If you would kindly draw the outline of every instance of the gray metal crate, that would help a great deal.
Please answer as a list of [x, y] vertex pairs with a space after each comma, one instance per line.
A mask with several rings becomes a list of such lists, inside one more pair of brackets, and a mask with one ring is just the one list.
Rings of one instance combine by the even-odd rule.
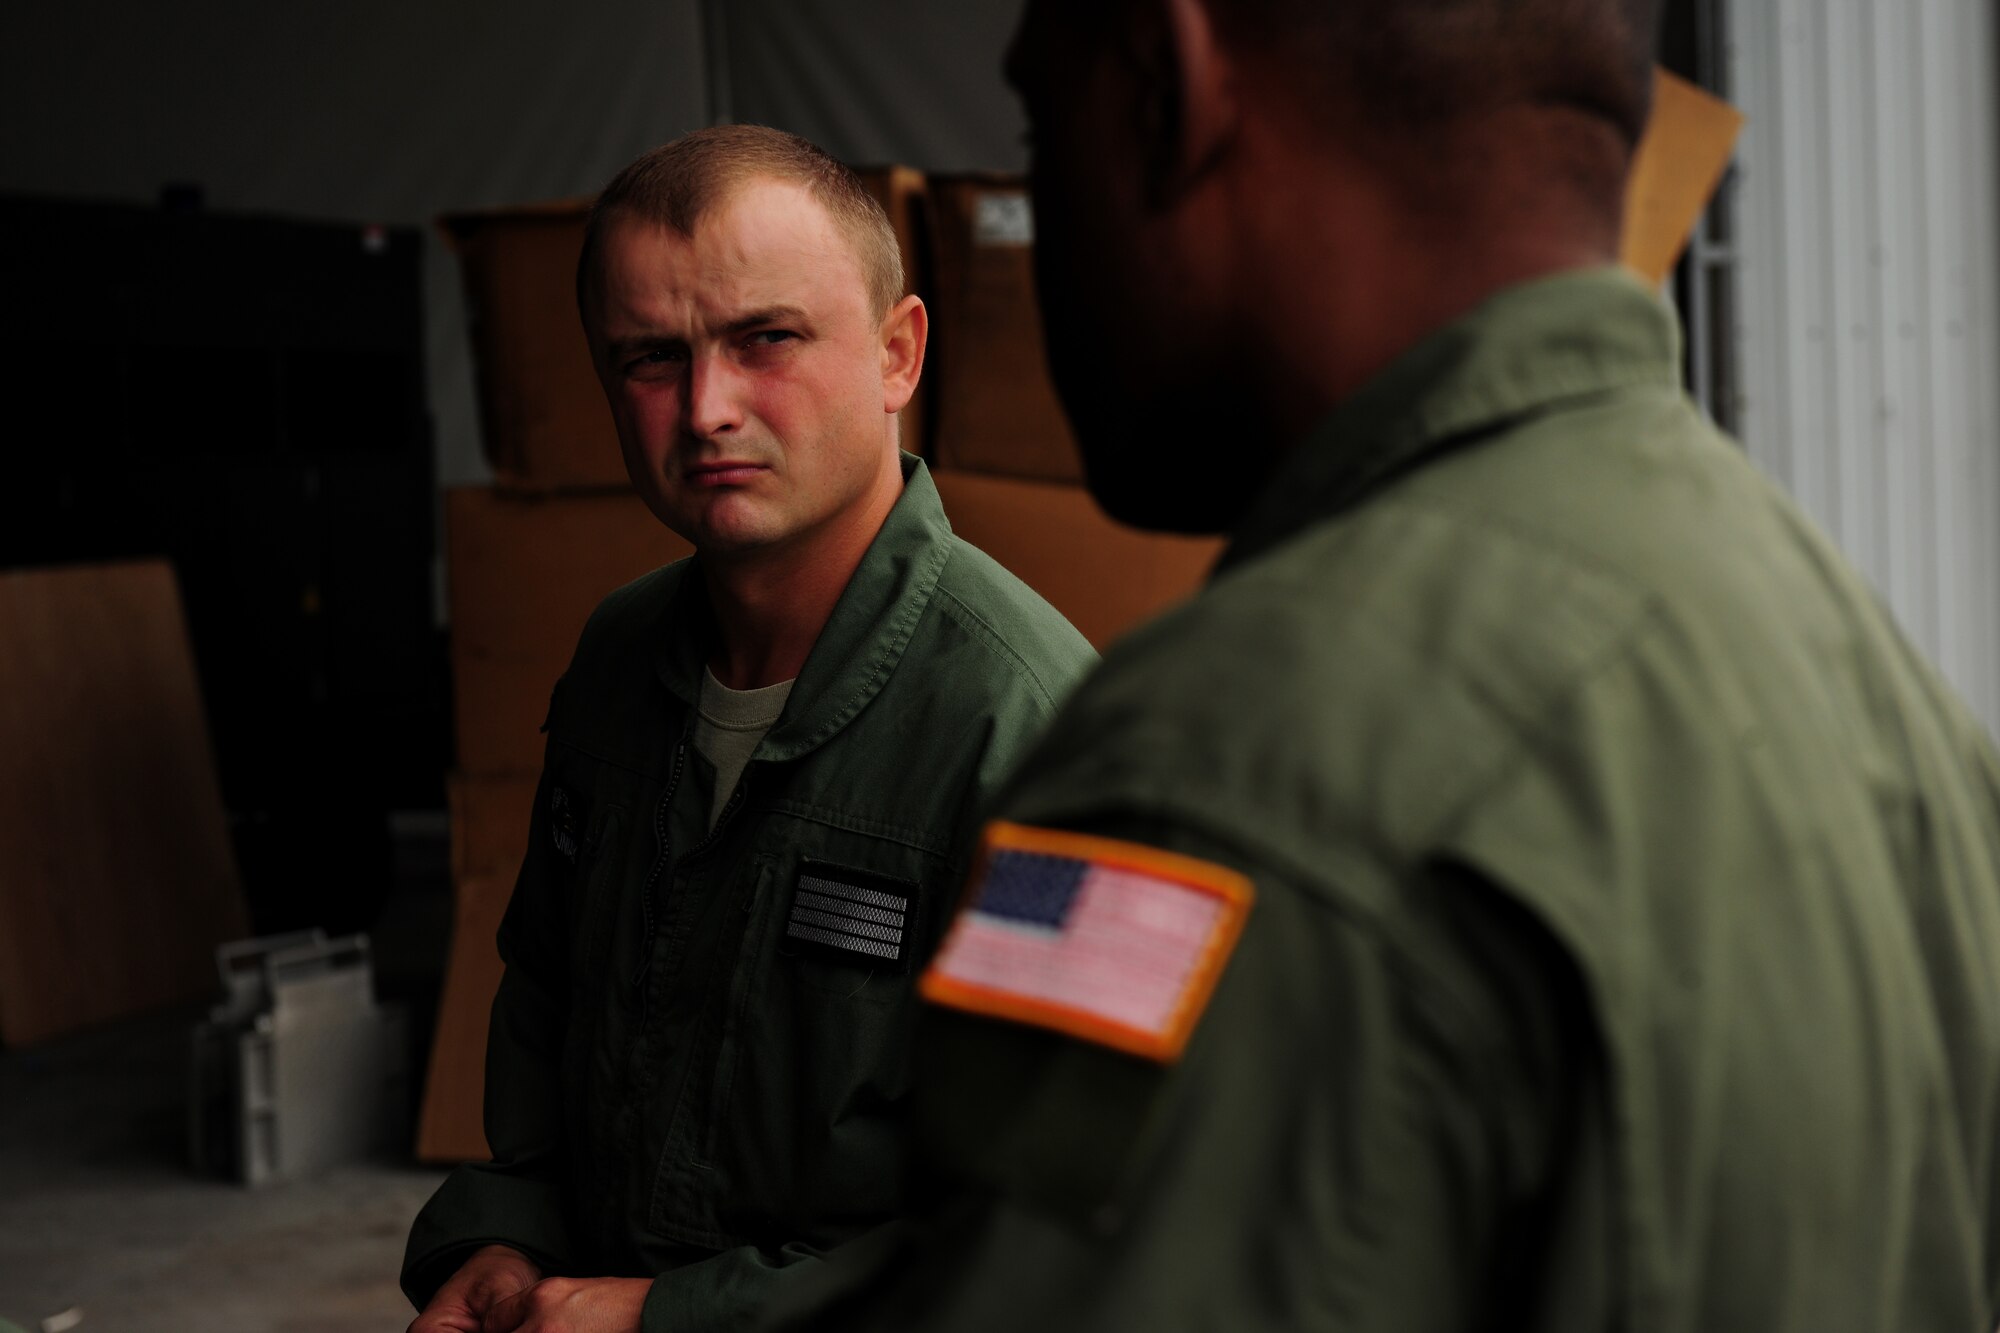
[[216, 950], [224, 998], [191, 1033], [189, 1147], [196, 1169], [254, 1184], [309, 1175], [337, 1163], [362, 1159], [405, 1141], [409, 1106], [407, 1022], [401, 1009], [376, 1003], [368, 939], [360, 934], [330, 939], [318, 930], [235, 942]]

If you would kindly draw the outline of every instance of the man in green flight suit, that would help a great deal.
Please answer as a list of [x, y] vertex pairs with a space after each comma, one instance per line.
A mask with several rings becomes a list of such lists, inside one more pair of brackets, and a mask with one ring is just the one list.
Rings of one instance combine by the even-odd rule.
[[889, 222], [851, 172], [803, 140], [771, 130], [731, 126], [692, 134], [643, 156], [609, 185], [592, 211], [577, 282], [584, 323], [638, 495], [698, 553], [611, 594], [595, 612], [552, 699], [530, 848], [499, 936], [506, 969], [491, 1017], [485, 1114], [493, 1161], [455, 1170], [414, 1222], [402, 1282], [421, 1312], [411, 1333], [729, 1328], [830, 1249], [904, 1211], [909, 1180], [904, 1130], [914, 981], [966, 872], [979, 808], [1094, 655], [1075, 629], [1017, 580], [953, 536], [925, 468], [897, 450], [897, 414], [916, 388], [925, 348], [925, 309], [904, 282]]
[[1644, 0], [1030, 0], [1008, 66], [1033, 121], [1036, 266], [1051, 365], [1101, 501], [1126, 520], [1232, 539], [1204, 593], [1108, 653], [1004, 790], [964, 902], [925, 975], [917, 1127], [943, 1172], [934, 1226], [850, 1252], [770, 1313], [772, 1328], [863, 1329], [1749, 1330], [1990, 1333], [2000, 1315], [2000, 764], [1988, 740], [1827, 541], [1684, 398], [1671, 311], [1613, 267], [1626, 168], [1647, 107], [1655, 14]]

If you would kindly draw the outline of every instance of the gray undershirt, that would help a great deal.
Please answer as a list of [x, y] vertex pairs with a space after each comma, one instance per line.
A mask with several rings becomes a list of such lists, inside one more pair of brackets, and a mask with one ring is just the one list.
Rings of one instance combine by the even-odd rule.
[[695, 747], [714, 767], [716, 776], [708, 828], [713, 830], [762, 738], [781, 715], [795, 680], [789, 680], [757, 689], [737, 691], [723, 685], [705, 669], [694, 736]]

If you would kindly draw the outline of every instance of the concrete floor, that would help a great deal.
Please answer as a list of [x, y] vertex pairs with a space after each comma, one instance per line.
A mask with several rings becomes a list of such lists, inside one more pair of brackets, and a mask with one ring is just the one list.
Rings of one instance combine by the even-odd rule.
[[341, 1167], [317, 1179], [252, 1189], [193, 1177], [186, 1165], [186, 1032], [200, 1011], [157, 1015], [0, 1055], [0, 1319], [37, 1333], [43, 1319], [76, 1308], [80, 1333], [397, 1333], [413, 1317], [395, 1282], [408, 1223], [443, 1175], [394, 1161]]
[[[206, 1014], [206, 1002], [0, 1053], [0, 1333], [41, 1333], [43, 1319], [79, 1310], [77, 1333], [400, 1333], [414, 1315], [395, 1283], [409, 1223], [445, 1173], [398, 1160], [353, 1164], [313, 1179], [252, 1188], [197, 1177], [186, 1164], [189, 1029]], [[428, 1041], [451, 912], [442, 817], [398, 846], [396, 885], [371, 932], [377, 996], [405, 1007], [419, 1048]], [[413, 1052], [413, 1076], [423, 1068], [421, 1049]]]

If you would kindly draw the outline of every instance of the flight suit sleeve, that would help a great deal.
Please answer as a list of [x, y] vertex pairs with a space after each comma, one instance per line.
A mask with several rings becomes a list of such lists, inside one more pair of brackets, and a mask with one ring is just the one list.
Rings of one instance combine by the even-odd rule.
[[563, 1174], [561, 1044], [567, 1018], [566, 957], [568, 927], [560, 892], [570, 865], [555, 851], [549, 828], [549, 780], [546, 770], [537, 790], [528, 850], [497, 937], [504, 972], [491, 1012], [485, 1068], [484, 1125], [493, 1160], [456, 1167], [417, 1216], [407, 1244], [402, 1279], [404, 1291], [420, 1310], [473, 1250], [490, 1243], [508, 1244], [527, 1253], [548, 1273], [568, 1270], [570, 1249], [560, 1193]]
[[825, 1252], [791, 1243], [774, 1252], [744, 1245], [655, 1277], [643, 1311], [641, 1333], [682, 1333], [694, 1330], [711, 1333], [752, 1328], [760, 1311], [787, 1298], [794, 1289], [812, 1281], [824, 1264]]
[[1561, 1256], [1571, 1284], [1553, 1298], [1537, 1284], [1571, 1236], [1534, 1221], [1603, 1194], [1589, 1156], [1564, 1147], [1592, 1137], [1579, 1121], [1596, 1113], [1577, 1096], [1583, 1030], [1555, 948], [1532, 922], [1469, 873], [1442, 872], [1412, 890], [1410, 919], [1369, 919], [1187, 829], [1111, 819], [1080, 829], [1216, 861], [1249, 874], [1257, 895], [1235, 949], [1180, 1061], [1167, 1066], [1035, 1027], [935, 1007], [926, 1017], [919, 1124], [945, 1185], [930, 1225], [843, 1256], [769, 1312], [766, 1329], [1078, 1330], [1337, 1327], [1427, 1330], [1510, 1322], [1508, 1307], [1548, 1311], [1552, 1327], [1582, 1327], [1604, 1299], [1595, 1264]]

